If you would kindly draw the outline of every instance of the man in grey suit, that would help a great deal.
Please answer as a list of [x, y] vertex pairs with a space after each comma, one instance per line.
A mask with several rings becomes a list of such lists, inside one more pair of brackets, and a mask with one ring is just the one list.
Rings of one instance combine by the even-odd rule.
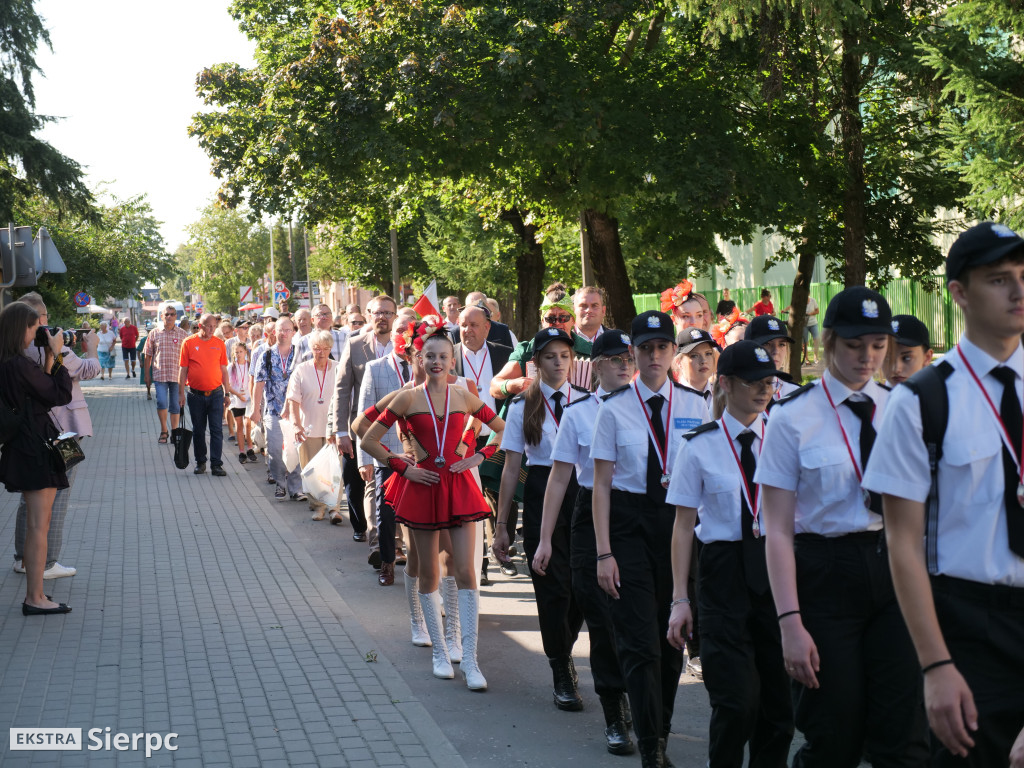
[[358, 394], [367, 362], [385, 357], [392, 351], [391, 330], [397, 310], [396, 301], [387, 295], [377, 295], [367, 303], [367, 314], [371, 324], [370, 330], [351, 338], [346, 345], [339, 363], [336, 379], [336, 389], [328, 412], [328, 440], [336, 445], [343, 456], [343, 477], [355, 541], [367, 541], [367, 527], [371, 528], [369, 542], [371, 549], [368, 562], [376, 568], [380, 566], [380, 555], [377, 543], [377, 530], [374, 521], [374, 494], [375, 490], [373, 466], [361, 470], [355, 452], [355, 438], [350, 426], [358, 411]]
[[[395, 510], [385, 501], [383, 486], [393, 471], [387, 464], [374, 459], [364, 452], [360, 446], [356, 449], [360, 471], [368, 467], [374, 472], [375, 498], [375, 515], [381, 563], [378, 581], [381, 586], [388, 586], [394, 583], [394, 571], [396, 559], [395, 535], [396, 531]], [[363, 412], [389, 394], [399, 389], [410, 379], [411, 371], [407, 356], [399, 356], [394, 350], [384, 357], [366, 363], [359, 392], [357, 413]], [[395, 429], [390, 429], [380, 441], [393, 453], [400, 454], [404, 452]]]

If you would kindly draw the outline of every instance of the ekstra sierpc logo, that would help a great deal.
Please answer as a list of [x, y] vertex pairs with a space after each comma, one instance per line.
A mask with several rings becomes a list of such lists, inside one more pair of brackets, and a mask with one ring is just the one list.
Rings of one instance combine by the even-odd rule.
[[90, 729], [84, 743], [81, 728], [10, 728], [10, 750], [31, 750], [42, 751], [65, 750], [79, 751], [85, 749], [92, 751], [144, 751], [147, 758], [151, 757], [153, 753], [161, 750], [174, 751], [178, 749], [177, 741], [178, 733], [132, 733], [112, 732], [111, 727]]

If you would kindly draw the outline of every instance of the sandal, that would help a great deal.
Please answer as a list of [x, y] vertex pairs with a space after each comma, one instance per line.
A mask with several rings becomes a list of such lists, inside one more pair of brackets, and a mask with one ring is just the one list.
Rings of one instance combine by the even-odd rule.
[[166, 431], [161, 431], [158, 441], [159, 444], [167, 444], [168, 440], [169, 433]]

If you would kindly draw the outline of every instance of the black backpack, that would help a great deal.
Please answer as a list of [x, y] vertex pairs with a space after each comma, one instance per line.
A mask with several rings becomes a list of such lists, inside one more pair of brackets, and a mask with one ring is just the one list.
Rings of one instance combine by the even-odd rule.
[[927, 449], [931, 481], [931, 485], [926, 503], [926, 555], [929, 574], [938, 574], [937, 547], [938, 501], [938, 463], [942, 456], [942, 448], [949, 415], [949, 399], [945, 381], [953, 371], [952, 365], [944, 361], [932, 366], [928, 366], [919, 371], [904, 383], [918, 395], [922, 425], [922, 438]]

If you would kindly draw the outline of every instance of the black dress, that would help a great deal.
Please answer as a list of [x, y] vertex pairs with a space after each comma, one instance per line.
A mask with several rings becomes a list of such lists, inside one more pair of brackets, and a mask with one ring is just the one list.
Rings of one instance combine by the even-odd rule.
[[72, 381], [67, 369], [61, 365], [54, 375], [49, 375], [27, 357], [19, 355], [0, 364], [0, 396], [6, 404], [21, 409], [28, 398], [29, 415], [19, 433], [0, 448], [0, 480], [11, 493], [52, 488], [62, 489], [69, 487], [66, 475], [53, 469], [43, 437], [51, 439], [58, 435], [58, 430], [48, 413], [52, 408], [69, 403], [72, 398]]

